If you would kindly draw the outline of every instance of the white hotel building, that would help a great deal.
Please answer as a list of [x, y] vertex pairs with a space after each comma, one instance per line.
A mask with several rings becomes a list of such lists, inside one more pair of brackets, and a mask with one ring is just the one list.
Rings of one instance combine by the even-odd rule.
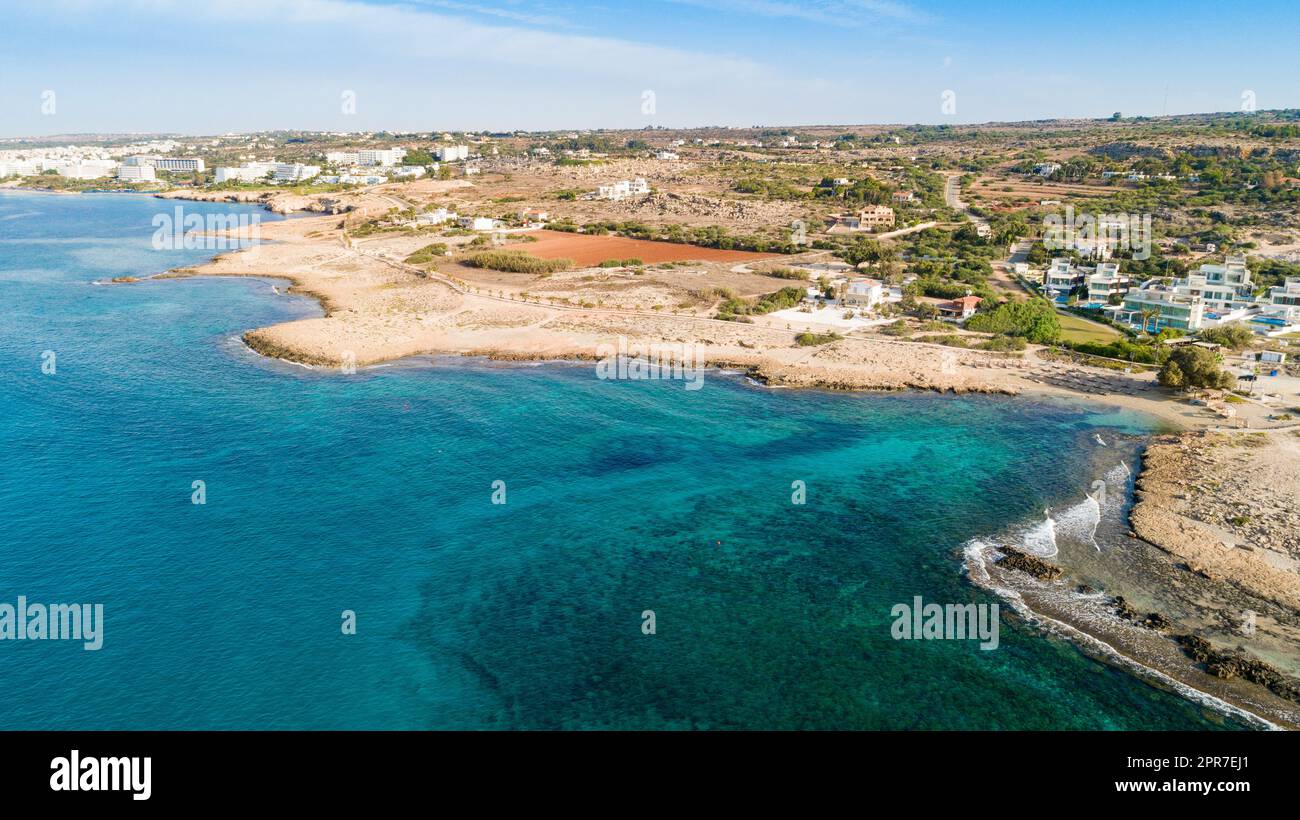
[[22, 177], [38, 175], [41, 171], [41, 165], [39, 161], [33, 160], [8, 160], [6, 161], [0, 161], [0, 178], [12, 176], [18, 176]]
[[118, 165], [115, 161], [109, 160], [91, 159], [87, 160], [60, 160], [54, 161], [42, 160], [42, 172], [52, 170], [56, 171], [59, 175], [73, 179], [86, 180], [97, 179], [115, 175], [117, 171]]
[[387, 167], [398, 165], [406, 155], [406, 148], [395, 148], [394, 149], [378, 150], [369, 149], [356, 151], [328, 152], [325, 156], [328, 163], [341, 166], [378, 166]]
[[139, 155], [127, 157], [121, 164], [128, 167], [134, 166], [147, 165], [151, 166], [157, 171], [177, 173], [205, 172], [205, 161], [200, 158], [187, 158], [165, 157]]
[[437, 160], [444, 162], [449, 162], [468, 159], [469, 153], [469, 147], [465, 145], [451, 145], [435, 149], [434, 155]]
[[219, 184], [231, 182], [253, 183], [266, 180], [267, 176], [275, 172], [277, 164], [268, 162], [250, 162], [237, 167], [219, 167], [215, 169], [215, 182]]
[[116, 175], [119, 180], [130, 182], [150, 182], [156, 180], [156, 175], [154, 167], [150, 165], [129, 165], [123, 164], [118, 166]]
[[319, 176], [321, 172], [320, 166], [289, 163], [277, 163], [274, 167], [274, 182], [301, 182]]

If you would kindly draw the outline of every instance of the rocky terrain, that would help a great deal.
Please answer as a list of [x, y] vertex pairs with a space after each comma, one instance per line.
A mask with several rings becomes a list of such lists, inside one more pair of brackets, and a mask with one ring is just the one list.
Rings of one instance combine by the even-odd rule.
[[299, 195], [295, 193], [260, 190], [249, 190], [211, 191], [184, 189], [176, 189], [157, 194], [158, 198], [210, 202], [224, 202], [260, 204], [275, 213], [285, 214], [303, 211], [329, 214], [340, 213], [352, 210], [357, 199], [355, 195], [342, 194], [337, 197]]
[[1300, 612], [1300, 472], [1300, 438], [1294, 430], [1246, 433], [1190, 433], [1159, 439], [1146, 450], [1144, 469], [1136, 485], [1137, 503], [1130, 518], [1137, 535], [1185, 561], [1189, 569], [1210, 578], [1234, 583], [1246, 591]]
[[734, 224], [750, 226], [767, 225], [790, 222], [801, 217], [806, 209], [796, 204], [776, 202], [730, 200], [694, 194], [654, 193], [649, 196], [625, 202], [622, 209], [630, 216], [671, 216], [692, 218], [701, 217], [723, 218]]

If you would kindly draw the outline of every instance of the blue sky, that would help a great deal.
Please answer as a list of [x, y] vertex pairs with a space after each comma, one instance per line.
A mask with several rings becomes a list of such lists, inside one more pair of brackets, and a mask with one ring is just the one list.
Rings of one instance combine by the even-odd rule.
[[[1300, 3], [1260, 2], [1247, 14], [1227, 2], [950, 2], [942, 0], [650, 0], [584, 3], [550, 0], [6, 0], [0, 46], [0, 136], [123, 131], [204, 133], [289, 128], [342, 130], [525, 129], [662, 126], [978, 122], [1066, 117], [1240, 110], [1244, 91], [1253, 91], [1258, 109], [1298, 107]], [[53, 114], [41, 110], [45, 91], [54, 91]], [[944, 91], [954, 92], [955, 112], [942, 109]], [[344, 92], [355, 96], [355, 113], [344, 113]], [[645, 91], [654, 92], [653, 113], [644, 111]]]

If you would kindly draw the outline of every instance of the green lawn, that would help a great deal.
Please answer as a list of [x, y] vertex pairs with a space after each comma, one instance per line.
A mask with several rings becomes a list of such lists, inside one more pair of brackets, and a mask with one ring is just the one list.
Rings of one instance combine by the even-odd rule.
[[1062, 340], [1070, 342], [1095, 342], [1105, 344], [1123, 336], [1118, 330], [1106, 325], [1089, 321], [1073, 314], [1057, 311], [1057, 317], [1062, 329]]

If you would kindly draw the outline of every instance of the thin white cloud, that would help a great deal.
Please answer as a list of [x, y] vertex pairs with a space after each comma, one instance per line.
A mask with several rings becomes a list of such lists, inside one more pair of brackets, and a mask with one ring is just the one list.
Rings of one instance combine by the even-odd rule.
[[415, 5], [434, 7], [452, 12], [459, 12], [496, 18], [529, 25], [563, 28], [576, 28], [572, 20], [559, 16], [527, 12], [476, 3], [460, 2], [456, 0], [409, 0]]
[[[686, 82], [703, 78], [748, 82], [773, 80], [781, 75], [746, 57], [694, 51], [610, 37], [538, 30], [524, 25], [486, 23], [411, 5], [380, 5], [351, 0], [207, 0], [201, 3], [178, 0], [133, 0], [113, 12], [118, 18], [131, 13], [152, 19], [173, 14], [184, 18], [189, 26], [236, 25], [251, 38], [271, 38], [272, 48], [279, 33], [298, 39], [348, 37], [354, 45], [347, 54], [321, 54], [323, 60], [374, 54], [412, 59], [433, 58], [497, 64], [639, 78], [652, 76], [656, 82]], [[94, 9], [82, 0], [54, 0], [42, 6], [42, 13], [71, 9]], [[445, 0], [458, 5], [460, 0]]]
[[859, 26], [884, 20], [914, 23], [931, 22], [930, 15], [893, 0], [788, 0], [667, 0], [670, 2], [714, 10], [772, 18], [798, 19], [821, 24]]

